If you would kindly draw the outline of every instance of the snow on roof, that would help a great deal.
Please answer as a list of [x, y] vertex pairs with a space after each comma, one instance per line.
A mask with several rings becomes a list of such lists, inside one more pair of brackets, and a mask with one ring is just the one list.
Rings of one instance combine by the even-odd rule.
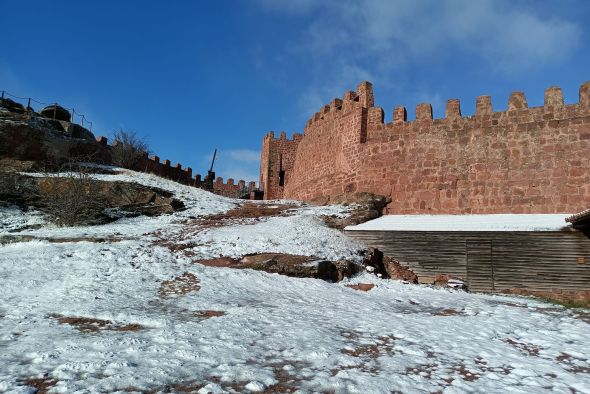
[[369, 230], [378, 231], [505, 231], [559, 231], [571, 229], [569, 225], [565, 223], [565, 219], [570, 214], [474, 214], [472, 215], [388, 215], [354, 226], [347, 226], [344, 230], [353, 231]]

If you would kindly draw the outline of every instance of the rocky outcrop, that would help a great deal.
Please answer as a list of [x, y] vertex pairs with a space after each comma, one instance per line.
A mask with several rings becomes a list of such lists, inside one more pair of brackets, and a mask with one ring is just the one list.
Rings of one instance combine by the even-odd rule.
[[183, 202], [175, 198], [171, 192], [157, 188], [149, 187], [133, 183], [100, 181], [86, 175], [76, 176], [58, 176], [33, 177], [7, 171], [0, 171], [0, 202], [15, 204], [24, 208], [32, 206], [45, 213], [57, 223], [67, 225], [101, 224], [122, 217], [145, 215], [152, 216], [172, 213], [185, 208]]
[[108, 164], [110, 160], [110, 154], [106, 147], [98, 143], [91, 132], [79, 125], [68, 122], [46, 118], [32, 111], [17, 112], [3, 107], [0, 113], [0, 159], [10, 159], [35, 161], [39, 163], [58, 163], [70, 160], [74, 158], [86, 158], [86, 161], [90, 161]]
[[335, 215], [331, 216], [324, 216], [323, 219], [327, 226], [334, 228], [341, 229], [347, 226], [359, 224], [382, 216], [383, 209], [392, 201], [387, 197], [365, 192], [358, 192], [356, 193], [346, 193], [331, 198], [325, 197], [317, 199], [311, 202], [318, 205], [337, 204], [347, 206], [351, 206], [351, 211], [348, 217], [341, 218]]
[[39, 113], [39, 114], [44, 117], [58, 120], [67, 122], [71, 122], [71, 116], [70, 112], [61, 106], [57, 105], [58, 104], [55, 104], [44, 107]]
[[19, 114], [21, 114], [25, 112], [25, 107], [19, 103], [7, 98], [2, 98], [4, 99], [0, 99], [0, 109], [4, 109], [7, 111]]

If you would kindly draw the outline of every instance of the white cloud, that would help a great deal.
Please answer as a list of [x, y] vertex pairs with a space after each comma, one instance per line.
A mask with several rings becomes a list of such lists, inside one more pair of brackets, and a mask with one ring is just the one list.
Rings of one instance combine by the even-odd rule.
[[307, 27], [294, 42], [286, 43], [284, 53], [288, 61], [301, 61], [311, 74], [311, 80], [301, 100], [302, 109], [311, 114], [319, 109], [323, 102], [341, 94], [366, 78], [381, 86], [394, 89], [405, 82], [395, 73], [404, 67], [423, 66], [442, 59], [469, 58], [484, 72], [512, 74], [567, 61], [581, 43], [582, 31], [581, 27], [563, 18], [542, 16], [537, 10], [534, 2], [514, 4], [508, 1], [478, 0], [424, 0], [369, 0], [361, 2], [353, 0], [328, 0], [311, 4], [307, 1], [297, 2], [264, 0], [261, 5], [275, 12], [306, 14], [308, 22]]
[[224, 157], [228, 157], [235, 161], [247, 163], [259, 163], [261, 153], [262, 152], [248, 149], [239, 149], [237, 150], [224, 150], [220, 151]]

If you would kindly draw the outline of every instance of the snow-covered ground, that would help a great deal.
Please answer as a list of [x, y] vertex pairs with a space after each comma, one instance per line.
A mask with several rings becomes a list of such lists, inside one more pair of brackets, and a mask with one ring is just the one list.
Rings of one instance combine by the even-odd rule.
[[[343, 207], [298, 207], [292, 216], [270, 217], [254, 223], [207, 228], [197, 226], [192, 218], [228, 211], [238, 202], [144, 174], [128, 173], [124, 175], [100, 175], [104, 179], [128, 180], [170, 190], [186, 203], [188, 210], [154, 218], [140, 217], [95, 227], [25, 229], [24, 225], [44, 223], [33, 211], [23, 215], [14, 208], [0, 207], [0, 236], [7, 233], [47, 239], [1, 245], [0, 253], [0, 391], [22, 393], [33, 391], [22, 383], [28, 379], [45, 379], [51, 392], [108, 392], [177, 391], [192, 389], [196, 392], [335, 392], [339, 393], [442, 392], [590, 393], [590, 328], [582, 313], [524, 298], [471, 294], [381, 280], [367, 274], [336, 284], [310, 279], [297, 279], [255, 271], [211, 267], [195, 264], [194, 260], [259, 252], [284, 252], [333, 259], [355, 259], [362, 245], [327, 227], [317, 218], [321, 214], [341, 214]], [[79, 317], [109, 321], [106, 326], [82, 330], [74, 324], [60, 324], [60, 317]], [[352, 283], [375, 283], [376, 287], [365, 293], [345, 286]], [[187, 247], [169, 248], [171, 241]], [[71, 242], [72, 238], [88, 238], [88, 241]], [[99, 236], [107, 242], [91, 242]]]

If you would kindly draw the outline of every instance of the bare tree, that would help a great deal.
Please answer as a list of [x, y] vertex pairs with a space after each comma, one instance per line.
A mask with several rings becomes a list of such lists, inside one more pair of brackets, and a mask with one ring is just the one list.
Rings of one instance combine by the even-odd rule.
[[125, 168], [133, 169], [139, 164], [142, 158], [149, 154], [149, 146], [145, 138], [137, 135], [135, 131], [127, 131], [122, 129], [114, 133], [114, 140], [111, 153], [113, 164]]

